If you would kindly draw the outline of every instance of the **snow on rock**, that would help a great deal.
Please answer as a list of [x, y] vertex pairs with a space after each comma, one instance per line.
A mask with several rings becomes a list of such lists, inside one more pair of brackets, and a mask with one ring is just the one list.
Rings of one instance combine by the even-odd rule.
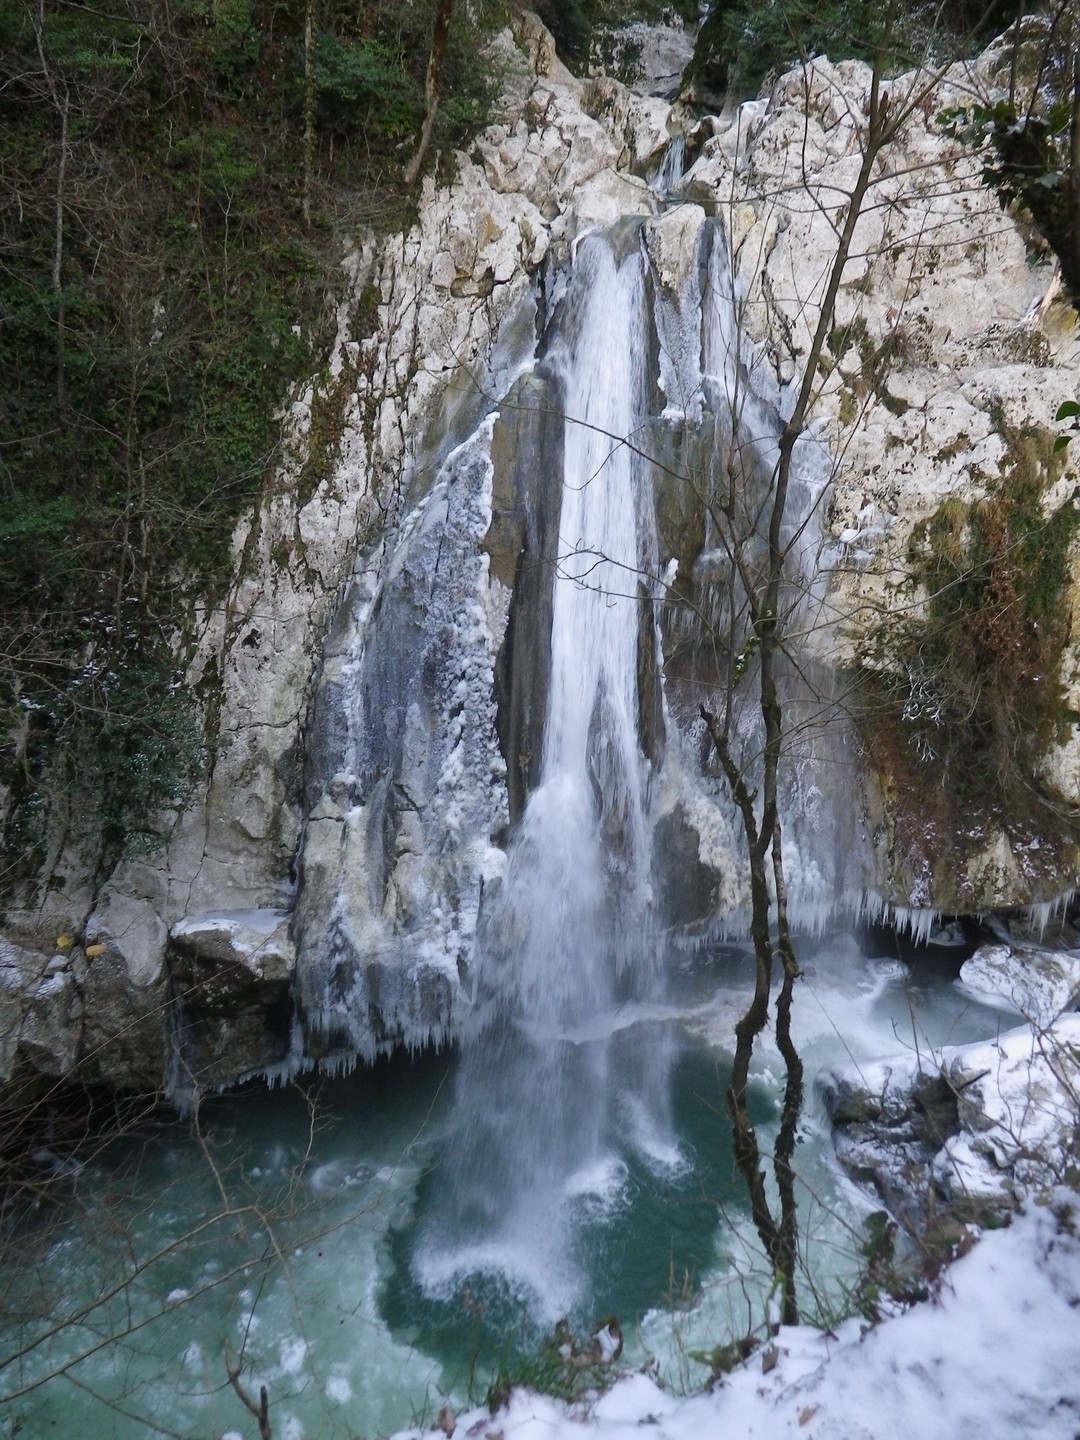
[[857, 1179], [873, 1182], [887, 1204], [921, 1214], [945, 1202], [967, 1215], [992, 1210], [1006, 1214], [1018, 1200], [1064, 1177], [1074, 1143], [1080, 1088], [1080, 1015], [1068, 1013], [1046, 1027], [1022, 1026], [987, 1042], [946, 1048], [931, 1055], [909, 1053], [888, 1059], [826, 1069], [816, 1082], [832, 1122], [839, 1160]]
[[295, 960], [295, 950], [289, 936], [289, 919], [286, 912], [272, 909], [218, 913], [190, 917], [175, 923], [170, 932], [170, 940], [177, 950], [220, 965], [244, 965], [258, 979], [290, 978]]
[[1040, 1028], [1047, 1026], [1064, 1011], [1074, 1007], [1080, 990], [1080, 954], [1047, 950], [1030, 946], [997, 944], [981, 946], [961, 967], [959, 984], [980, 999], [1022, 1016]]
[[[604, 1394], [569, 1405], [519, 1389], [496, 1415], [480, 1409], [460, 1416], [454, 1434], [463, 1437], [502, 1437], [507, 1440], [698, 1440], [708, 1436], [759, 1437], [763, 1440], [789, 1435], [811, 1440], [953, 1440], [975, 1434], [982, 1440], [1016, 1440], [1024, 1435], [1046, 1440], [1075, 1440], [1080, 1416], [1080, 1372], [1075, 1363], [1080, 1344], [1080, 1218], [1076, 1194], [1060, 1189], [1018, 1215], [1009, 1228], [988, 1233], [947, 1271], [932, 1299], [872, 1327], [854, 1318], [828, 1333], [808, 1327], [782, 1327], [768, 1348], [769, 1369], [759, 1351], [711, 1392], [680, 1399], [662, 1391], [646, 1374], [627, 1376]], [[437, 1440], [444, 1431], [403, 1431], [396, 1440]]]

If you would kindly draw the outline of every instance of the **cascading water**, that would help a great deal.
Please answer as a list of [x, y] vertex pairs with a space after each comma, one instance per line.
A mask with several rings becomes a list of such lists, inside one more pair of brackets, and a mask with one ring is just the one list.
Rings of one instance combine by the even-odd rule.
[[[569, 273], [556, 277], [537, 360], [524, 364], [494, 413], [457, 446], [383, 558], [379, 585], [339, 623], [341, 660], [326, 665], [327, 784], [309, 819], [299, 903], [303, 1016], [314, 1041], [376, 1046], [379, 1010], [419, 1045], [432, 1005], [422, 987], [451, 992], [461, 1052], [448, 1119], [409, 1220], [391, 1244], [396, 1279], [383, 1298], [388, 1321], [413, 1335], [456, 1323], [463, 1293], [510, 1329], [597, 1314], [612, 1247], [626, 1243], [626, 1217], [652, 1185], [669, 1243], [656, 1270], [616, 1298], [625, 1315], [657, 1303], [676, 1259], [696, 1276], [711, 1263], [697, 1236], [676, 1240], [668, 1222], [683, 1160], [704, 1194], [700, 1155], [692, 1160], [686, 1109], [673, 1124], [669, 1078], [689, 1054], [668, 998], [672, 937], [745, 931], [745, 850], [728, 784], [695, 758], [701, 699], [716, 703], [730, 679], [715, 656], [739, 649], [739, 582], [721, 526], [723, 486], [736, 485], [728, 514], [751, 556], [758, 550], [786, 403], [766, 353], [748, 342], [723, 229], [687, 205], [577, 240]], [[842, 898], [847, 876], [833, 859], [834, 807], [822, 774], [820, 740], [805, 746], [796, 728], [788, 743], [783, 795], [792, 915], [815, 922]], [[825, 448], [807, 436], [797, 448], [785, 538], [791, 542], [790, 595], [808, 618], [821, 586], [815, 575], [817, 514], [829, 473]], [[750, 758], [760, 748], [751, 672], [734, 697], [735, 741]], [[804, 703], [794, 677], [784, 693], [787, 715]]]
[[499, 891], [487, 901], [475, 965], [475, 989], [456, 1089], [454, 1131], [439, 1164], [438, 1195], [415, 1252], [414, 1266], [428, 1291], [446, 1290], [474, 1271], [497, 1270], [528, 1286], [536, 1311], [550, 1320], [572, 1308], [581, 1285], [571, 1230], [573, 1204], [613, 1178], [612, 1123], [619, 1121], [661, 1162], [673, 1163], [677, 1152], [667, 1135], [665, 1065], [654, 1049], [635, 1077], [622, 1069], [608, 1037], [616, 1004], [654, 999], [657, 981], [650, 889], [650, 836], [647, 813], [650, 768], [639, 737], [639, 577], [653, 566], [653, 557], [642, 553], [642, 498], [634, 440], [643, 415], [642, 361], [647, 352], [642, 258], [635, 242], [621, 261], [606, 238], [582, 243], [564, 303], [565, 328], [548, 361], [561, 375], [565, 407], [564, 470], [552, 623], [549, 693], [539, 785], [528, 799]]

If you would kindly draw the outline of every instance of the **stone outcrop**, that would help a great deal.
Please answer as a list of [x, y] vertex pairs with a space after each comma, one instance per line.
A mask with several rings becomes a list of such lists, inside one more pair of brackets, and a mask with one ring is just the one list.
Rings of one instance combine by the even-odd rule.
[[[295, 399], [286, 415], [287, 459], [265, 499], [234, 536], [235, 581], [225, 603], [200, 611], [189, 678], [210, 707], [220, 740], [211, 778], [187, 814], [165, 817], [161, 854], [123, 861], [100, 889], [81, 872], [79, 854], [63, 855], [41, 904], [19, 931], [26, 943], [4, 971], [10, 1047], [49, 1055], [65, 1074], [101, 1038], [99, 1068], [135, 1085], [159, 1085], [165, 1077], [170, 1026], [180, 1024], [186, 1065], [212, 1084], [280, 1060], [286, 1040], [281, 1021], [285, 959], [263, 976], [207, 947], [221, 913], [291, 910], [295, 888], [292, 870], [305, 813], [304, 777], [309, 707], [335, 615], [362, 591], [406, 513], [429, 488], [442, 461], [475, 427], [535, 345], [539, 269], [550, 251], [566, 255], [575, 234], [652, 208], [644, 173], [657, 165], [666, 142], [666, 105], [603, 80], [583, 85], [559, 62], [549, 33], [527, 13], [493, 42], [487, 61], [501, 84], [492, 124], [468, 153], [455, 156], [451, 183], [425, 179], [416, 223], [404, 234], [365, 240], [345, 258], [343, 296], [326, 376]], [[403, 976], [399, 1007], [407, 1019], [442, 1034], [448, 1009], [446, 978], [433, 971], [430, 987]], [[381, 1045], [396, 1040], [392, 983], [386, 977], [373, 993], [370, 1015]], [[53, 935], [72, 934], [71, 959], [49, 971]], [[108, 1028], [130, 1037], [122, 1044], [105, 1044]], [[333, 640], [327, 648], [327, 677], [336, 663]], [[316, 745], [333, 743], [316, 722]]]
[[940, 1216], [946, 1206], [965, 1219], [1008, 1214], [1024, 1196], [1061, 1182], [1073, 1161], [1080, 1017], [1073, 1012], [1042, 1028], [1019, 1027], [990, 1042], [945, 1048], [938, 1055], [918, 1057], [912, 1054], [821, 1073], [817, 1083], [833, 1126], [838, 1159], [857, 1180], [872, 1183], [890, 1209], [906, 1211], [913, 1217]]
[[[994, 494], [1015, 463], [1014, 438], [1027, 427], [1048, 430], [1060, 403], [1075, 392], [1080, 350], [1075, 311], [1059, 297], [1057, 272], [1044, 256], [1033, 264], [1029, 239], [981, 180], [981, 159], [945, 133], [937, 119], [945, 108], [1000, 94], [1008, 79], [1010, 48], [1001, 41], [973, 62], [954, 66], [933, 83], [921, 72], [889, 82], [891, 110], [908, 116], [875, 168], [841, 284], [813, 414], [835, 462], [822, 562], [831, 572], [815, 646], [831, 666], [888, 667], [887, 633], [926, 603], [917, 568], [921, 532], [948, 501], [970, 502]], [[832, 64], [822, 57], [780, 79], [767, 101], [743, 105], [729, 127], [707, 140], [683, 187], [687, 198], [720, 210], [728, 229], [743, 295], [742, 324], [769, 354], [781, 385], [801, 380], [846, 203], [860, 165], [871, 71], [859, 61]], [[1043, 902], [1073, 887], [1080, 858], [1072, 830], [1050, 845], [1038, 826], [1052, 827], [1054, 807], [1071, 813], [1080, 785], [1080, 741], [1076, 727], [1043, 761], [1039, 778], [1050, 799], [1039, 816], [1003, 832], [912, 812], [901, 773], [880, 756], [865, 819], [877, 853], [875, 891], [888, 907], [968, 912]], [[1070, 501], [1078, 479], [1073, 456], [1063, 474], [1046, 470], [1041, 505], [1046, 516]], [[1075, 710], [1080, 692], [1079, 652], [1071, 645], [1061, 664], [1065, 707]], [[1061, 605], [1072, 612], [1080, 553], [1073, 545]]]

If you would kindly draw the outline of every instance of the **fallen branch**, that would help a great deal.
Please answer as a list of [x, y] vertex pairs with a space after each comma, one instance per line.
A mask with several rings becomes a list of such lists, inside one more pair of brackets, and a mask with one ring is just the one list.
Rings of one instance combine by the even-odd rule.
[[257, 1420], [259, 1425], [260, 1440], [272, 1440], [272, 1431], [268, 1415], [268, 1393], [265, 1384], [260, 1386], [260, 1397], [257, 1405], [240, 1381], [242, 1362], [233, 1365], [227, 1343], [225, 1349], [226, 1370], [229, 1382], [240, 1400]]

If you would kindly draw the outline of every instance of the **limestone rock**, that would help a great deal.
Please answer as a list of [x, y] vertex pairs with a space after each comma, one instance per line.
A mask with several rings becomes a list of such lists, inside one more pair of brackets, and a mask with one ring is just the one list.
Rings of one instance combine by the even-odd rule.
[[63, 963], [54, 967], [51, 960], [44, 976], [29, 995], [19, 1031], [18, 1044], [21, 1057], [40, 1075], [61, 1079], [72, 1075], [80, 1058], [83, 1024], [83, 996], [69, 965]]
[[99, 903], [87, 923], [85, 932], [87, 943], [103, 945], [122, 962], [126, 973], [137, 986], [150, 986], [160, 977], [167, 937], [166, 926], [157, 908], [150, 900], [115, 887], [106, 887], [99, 898]]
[[[53, 957], [27, 948], [0, 936], [0, 1081], [8, 1082], [14, 1074], [19, 1054], [20, 1043], [37, 990], [69, 962], [63, 955]], [[71, 1037], [66, 1027], [61, 1026], [60, 1031], [52, 1036], [50, 1048], [57, 1054], [65, 1054], [70, 1050]], [[54, 959], [59, 962], [51, 972]], [[39, 1032], [39, 1026], [34, 1024], [32, 1029]]]
[[[277, 1007], [261, 1041], [251, 1006], [232, 1017], [206, 973], [209, 951], [196, 959], [180, 922], [192, 916], [201, 946], [217, 946], [199, 916], [292, 905], [290, 872], [305, 820], [303, 734], [331, 619], [367, 562], [377, 568], [387, 554], [376, 542], [430, 486], [445, 457], [475, 429], [536, 345], [537, 271], [554, 244], [566, 251], [581, 227], [651, 210], [652, 200], [641, 176], [665, 141], [667, 107], [610, 83], [594, 117], [583, 104], [583, 87], [558, 60], [551, 35], [526, 12], [493, 42], [490, 64], [500, 83], [492, 124], [470, 153], [449, 160], [449, 181], [424, 181], [416, 223], [404, 234], [362, 239], [344, 261], [337, 324], [325, 376], [303, 388], [286, 409], [284, 458], [276, 481], [233, 537], [234, 584], [222, 603], [198, 611], [189, 683], [208, 697], [218, 718], [218, 747], [211, 779], [187, 814], [167, 817], [162, 854], [121, 865], [99, 894], [79, 883], [81, 856], [61, 857], [70, 902], [61, 915], [56, 888], [44, 893], [49, 915], [103, 950], [85, 968], [94, 1006], [83, 996], [96, 1064], [119, 1078], [130, 1063], [133, 1084], [161, 1077], [169, 981], [184, 975], [198, 991], [186, 1013], [188, 1061], [217, 1082], [280, 1061], [287, 1044]], [[385, 978], [374, 985], [384, 999], [372, 1003], [372, 1033], [397, 1034], [410, 1021], [389, 1019], [393, 1007], [442, 1034], [456, 981], [434, 965], [427, 980]], [[408, 924], [429, 877], [419, 860], [406, 858], [384, 903]], [[290, 954], [282, 950], [260, 983], [284, 994]], [[236, 984], [254, 972], [239, 952], [226, 962]], [[494, 631], [506, 624], [506, 600], [488, 596]], [[476, 884], [485, 863], [481, 849], [466, 866]], [[400, 844], [408, 847], [411, 818], [400, 815]], [[311, 831], [312, 870], [319, 850], [317, 818]], [[232, 1047], [234, 1017], [246, 1038]], [[319, 454], [328, 430], [340, 438]], [[640, 174], [620, 172], [623, 156]], [[109, 1049], [113, 1029], [127, 1038]], [[316, 744], [336, 744], [327, 731]]]
[[[1080, 341], [1075, 315], [1063, 313], [1055, 299], [1058, 280], [1050, 264], [1031, 264], [1025, 237], [981, 180], [981, 159], [945, 134], [935, 118], [946, 106], [993, 94], [1009, 77], [1000, 45], [978, 59], [953, 66], [930, 92], [919, 73], [890, 80], [891, 104], [918, 102], [875, 168], [839, 290], [811, 414], [835, 461], [820, 559], [829, 576], [825, 609], [834, 618], [811, 635], [810, 646], [828, 666], [874, 664], [878, 637], [924, 600], [913, 564], [919, 530], [948, 500], [970, 503], [992, 493], [1013, 462], [1005, 432], [1049, 426], [1060, 403], [1074, 393]], [[859, 168], [870, 75], [865, 64], [817, 59], [779, 79], [766, 100], [741, 109], [728, 129], [708, 140], [683, 182], [683, 195], [722, 214], [729, 232], [744, 328], [770, 357], [779, 383], [790, 391], [801, 380], [846, 202]], [[969, 912], [1047, 901], [1072, 886], [1076, 847], [1042, 843], [1036, 824], [1005, 833], [944, 833], [903, 812], [903, 798], [884, 776], [882, 795], [868, 798], [868, 824], [880, 836], [873, 889], [887, 904]], [[1074, 728], [1043, 764], [1039, 777], [1055, 804], [1072, 807], [1080, 780], [1080, 733]], [[1080, 698], [1080, 664], [1071, 645], [1061, 672], [1071, 706]], [[1072, 456], [1064, 490], [1046, 493], [1045, 507], [1063, 503], [1077, 483]], [[1074, 609], [1078, 556], [1072, 555], [1073, 591], [1062, 602]]]

